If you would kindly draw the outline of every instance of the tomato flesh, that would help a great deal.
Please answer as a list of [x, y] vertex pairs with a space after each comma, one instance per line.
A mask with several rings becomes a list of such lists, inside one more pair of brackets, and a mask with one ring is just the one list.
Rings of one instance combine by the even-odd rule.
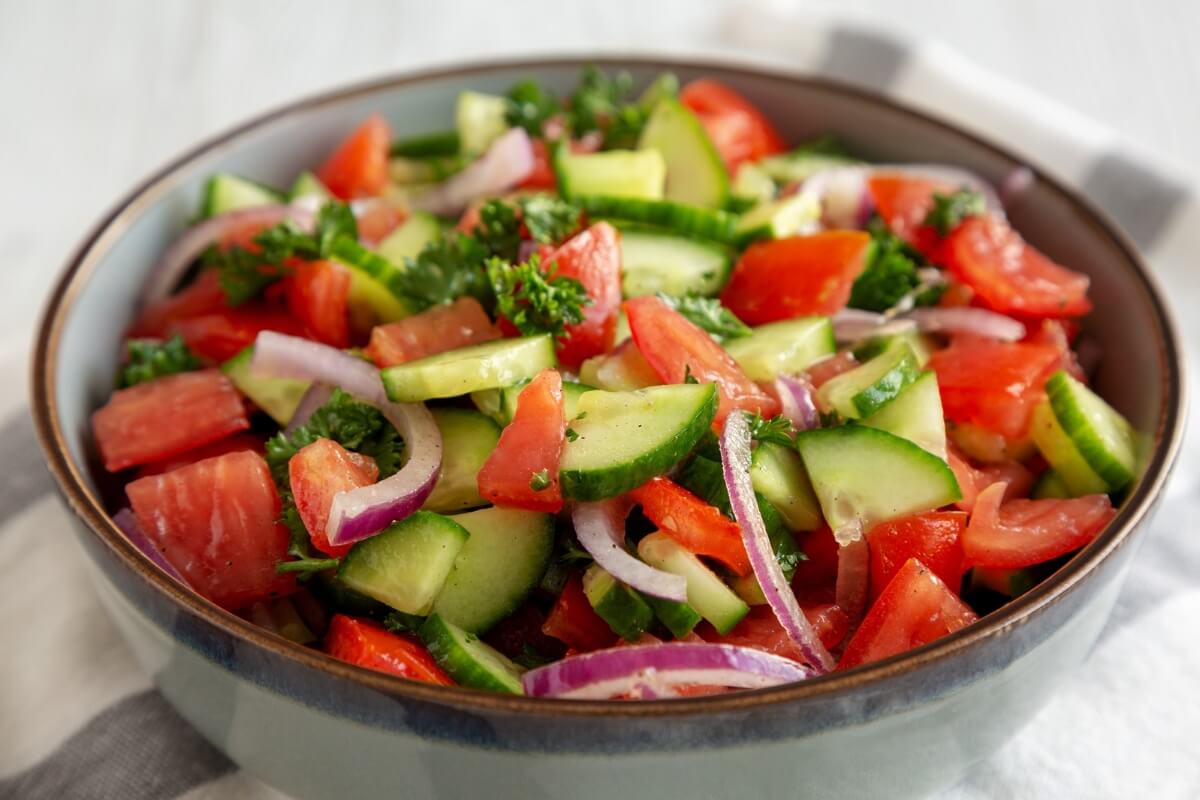
[[218, 271], [209, 269], [201, 272], [192, 283], [173, 295], [147, 307], [140, 314], [128, 333], [131, 338], [166, 338], [173, 323], [180, 320], [212, 313], [220, 313], [227, 309], [225, 294], [220, 285]]
[[915, 558], [925, 565], [955, 594], [959, 592], [963, 567], [961, 536], [966, 523], [966, 513], [933, 511], [904, 517], [877, 525], [868, 532], [867, 538], [870, 549], [870, 581], [872, 602], [876, 599], [903, 565], [911, 558]]
[[591, 302], [582, 309], [583, 322], [566, 326], [566, 335], [556, 344], [559, 363], [574, 370], [586, 359], [607, 352], [614, 343], [617, 319], [621, 302], [621, 259], [618, 233], [610, 224], [600, 221], [574, 236], [553, 252], [547, 263], [556, 265], [556, 275], [575, 279], [583, 285]]
[[941, 245], [941, 239], [936, 229], [924, 223], [934, 204], [934, 193], [951, 194], [958, 188], [946, 183], [899, 174], [884, 174], [874, 175], [868, 179], [868, 189], [877, 213], [886, 223], [890, 231], [905, 241], [931, 260], [938, 261]]
[[263, 439], [253, 433], [238, 433], [205, 445], [191, 449], [177, 456], [146, 464], [138, 469], [136, 477], [140, 478], [164, 473], [205, 459], [238, 451], [249, 451], [262, 454], [264, 449]]
[[179, 334], [194, 353], [213, 362], [223, 362], [233, 357], [254, 342], [260, 332], [268, 330], [295, 336], [307, 336], [306, 328], [298, 319], [284, 309], [275, 307], [263, 301], [254, 301], [234, 308], [224, 308], [216, 312], [175, 320], [168, 324], [167, 335]]
[[248, 428], [250, 423], [241, 397], [229, 379], [214, 369], [166, 376], [114, 392], [107, 404], [92, 414], [93, 434], [106, 468], [110, 472], [175, 457]]
[[739, 318], [752, 326], [803, 316], [829, 316], [844, 308], [848, 302], [853, 284], [864, 267], [864, 256], [871, 240], [866, 232], [837, 230], [818, 234], [758, 242], [747, 248], [738, 261], [730, 280], [721, 295], [722, 302]]
[[388, 123], [378, 114], [368, 118], [342, 142], [319, 168], [316, 173], [323, 185], [337, 198], [345, 200], [381, 194], [386, 186], [388, 175], [388, 156], [392, 135]]
[[734, 174], [740, 164], [746, 161], [755, 161], [769, 155], [784, 152], [786, 148], [784, 141], [772, 124], [761, 111], [741, 95], [726, 85], [711, 79], [701, 79], [690, 82], [680, 91], [680, 101], [698, 117], [721, 157], [728, 172]]
[[332, 546], [329, 542], [326, 529], [334, 497], [339, 493], [375, 483], [378, 478], [378, 467], [370, 457], [348, 451], [338, 443], [326, 438], [320, 438], [299, 450], [288, 462], [289, 480], [297, 510], [315, 548], [330, 557], [340, 558], [348, 552], [351, 545]]
[[553, 513], [561, 510], [563, 503], [558, 472], [558, 466], [565, 440], [566, 419], [564, 413], [561, 376], [556, 370], [546, 369], [541, 372], [520, 392], [512, 421], [505, 427], [497, 444], [478, 474], [478, 486], [481, 497], [498, 506]]
[[239, 451], [211, 458], [158, 475], [141, 478], [127, 484], [126, 491], [133, 511], [147, 536], [196, 591], [226, 609], [237, 610], [253, 603], [296, 590], [294, 576], [276, 574], [275, 565], [286, 558], [289, 541], [288, 531], [279, 523], [280, 501], [266, 463], [258, 453]]
[[332, 261], [307, 261], [295, 260], [290, 266], [292, 274], [285, 278], [286, 285], [285, 292], [288, 308], [301, 322], [314, 339], [334, 347], [344, 348], [350, 345], [348, 305], [351, 277], [347, 268]]
[[500, 338], [501, 334], [477, 300], [464, 296], [447, 305], [437, 306], [403, 319], [373, 328], [366, 353], [381, 368], [400, 364], [443, 352], [489, 341]]
[[578, 652], [587, 652], [612, 646], [617, 637], [605, 621], [594, 611], [583, 590], [580, 573], [571, 573], [542, 627], [542, 632], [561, 641], [572, 650]]
[[691, 552], [716, 559], [740, 576], [750, 574], [751, 567], [742, 538], [740, 526], [716, 508], [667, 478], [658, 476], [630, 493], [630, 497], [641, 506], [645, 516], [666, 533]]
[[[769, 606], [753, 606], [749, 612], [728, 634], [720, 635], [708, 624], [696, 628], [705, 641], [753, 648], [784, 657], [802, 663], [809, 663], [803, 652], [788, 635]], [[803, 612], [826, 648], [836, 647], [844, 638], [849, 628], [849, 617], [837, 605], [827, 604], [802, 605]]]
[[426, 648], [413, 636], [391, 632], [374, 622], [338, 614], [333, 616], [324, 640], [325, 650], [329, 655], [352, 664], [414, 680], [448, 686], [455, 685], [448, 675], [440, 669]]

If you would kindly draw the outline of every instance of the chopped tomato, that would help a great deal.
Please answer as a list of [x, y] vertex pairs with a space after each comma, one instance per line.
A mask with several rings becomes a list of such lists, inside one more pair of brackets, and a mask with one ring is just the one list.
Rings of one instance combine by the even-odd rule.
[[[294, 576], [276, 574], [276, 564], [286, 557], [290, 534], [278, 521], [281, 504], [265, 460], [255, 452], [239, 451], [210, 458], [163, 474], [137, 479], [126, 486], [127, 495], [140, 526], [158, 549], [196, 591], [226, 609], [236, 610], [256, 602], [295, 591]], [[180, 429], [191, 427], [177, 417], [169, 421]]]
[[337, 494], [375, 483], [379, 474], [376, 464], [370, 457], [348, 451], [337, 442], [326, 438], [320, 438], [298, 451], [288, 462], [289, 480], [297, 510], [315, 548], [328, 556], [340, 558], [348, 552], [351, 545], [332, 546], [329, 542], [326, 529], [333, 500]]
[[248, 428], [249, 420], [241, 397], [229, 379], [215, 369], [166, 376], [114, 392], [107, 404], [92, 414], [92, 430], [105, 465], [110, 472], [171, 458]]
[[1036, 317], [1077, 317], [1088, 313], [1093, 308], [1087, 296], [1090, 281], [1088, 277], [1059, 265], [1025, 242], [1021, 235], [1003, 220], [989, 215], [966, 219], [944, 241], [943, 251], [946, 265], [957, 278], [974, 289], [977, 298], [986, 306], [999, 312]]
[[807, 559], [798, 562], [791, 584], [799, 596], [805, 597], [833, 590], [837, 577], [839, 558], [839, 546], [830, 528], [824, 525], [816, 530], [798, 535], [797, 542]]
[[1088, 543], [1112, 520], [1116, 513], [1107, 495], [1100, 494], [1066, 499], [1019, 499], [1003, 503], [1005, 483], [993, 483], [978, 494], [970, 522], [962, 538], [966, 566], [1013, 568], [1031, 566], [1074, 551]]
[[372, 621], [337, 614], [333, 616], [324, 640], [326, 652], [335, 658], [363, 667], [419, 681], [448, 686], [455, 684], [438, 666], [426, 648], [413, 636], [393, 633]]
[[[799, 647], [788, 635], [769, 606], [753, 606], [749, 613], [727, 634], [721, 635], [710, 625], [705, 624], [697, 627], [698, 634], [706, 641], [753, 648], [804, 663], [808, 661]], [[836, 647], [844, 638], [849, 628], [849, 617], [834, 604], [802, 605], [802, 610], [826, 648]]]
[[734, 409], [761, 413], [765, 417], [775, 416], [779, 410], [779, 403], [749, 379], [729, 354], [703, 330], [666, 305], [658, 297], [644, 296], [627, 301], [624, 305], [635, 345], [663, 382], [675, 384], [683, 383], [688, 375], [703, 383], [716, 383], [720, 397], [720, 405], [717, 417], [718, 424]]
[[783, 139], [761, 111], [736, 91], [714, 79], [695, 80], [683, 88], [680, 94], [680, 101], [696, 114], [720, 154], [728, 172], [733, 175], [742, 162], [758, 160], [768, 155], [784, 152], [786, 148]]
[[563, 658], [566, 648], [562, 641], [547, 635], [543, 630], [547, 617], [536, 601], [531, 600], [523, 604], [515, 611], [488, 630], [485, 638], [486, 642], [510, 658], [516, 658], [531, 651], [540, 657], [551, 660]]
[[140, 478], [164, 473], [206, 459], [232, 452], [249, 451], [262, 454], [264, 447], [263, 439], [251, 433], [238, 433], [213, 442], [187, 451], [177, 456], [147, 464], [138, 469], [136, 477]]
[[714, 558], [741, 577], [750, 574], [751, 568], [738, 523], [728, 518], [717, 508], [665, 477], [655, 477], [630, 493], [630, 497], [641, 506], [645, 516], [684, 547], [695, 554]]
[[621, 258], [618, 233], [609, 223], [599, 222], [590, 226], [567, 241], [550, 256], [548, 263], [557, 265], [557, 275], [580, 281], [592, 302], [583, 308], [584, 322], [567, 326], [565, 338], [558, 340], [557, 351], [559, 362], [569, 368], [575, 369], [586, 359], [608, 351], [613, 345], [621, 299]]
[[477, 300], [464, 295], [448, 305], [436, 306], [398, 321], [374, 327], [366, 351], [367, 355], [381, 368], [400, 364], [439, 353], [500, 338], [501, 334]]
[[164, 338], [168, 336], [171, 325], [176, 321], [207, 314], [223, 312], [227, 307], [225, 294], [220, 285], [217, 270], [202, 270], [193, 282], [175, 294], [144, 309], [127, 334], [132, 338]]
[[946, 183], [894, 173], [874, 175], [868, 179], [868, 189], [877, 212], [893, 233], [911, 245], [928, 258], [937, 261], [942, 239], [935, 228], [924, 223], [934, 204], [933, 193], [951, 194], [958, 188]]
[[928, 643], [958, 630], [976, 621], [978, 616], [954, 594], [935, 574], [915, 558], [910, 558], [896, 573], [875, 602], [847, 646], [838, 665], [838, 669], [846, 669], [868, 662], [880, 660]]
[[561, 510], [563, 503], [558, 472], [558, 466], [564, 444], [566, 423], [564, 412], [561, 375], [554, 369], [546, 369], [541, 372], [520, 392], [512, 421], [505, 427], [497, 444], [478, 473], [478, 486], [481, 497], [498, 506], [553, 513]]
[[300, 320], [314, 339], [334, 347], [343, 348], [349, 346], [349, 321], [348, 306], [351, 278], [348, 268], [331, 261], [306, 261], [296, 260], [289, 265], [293, 273], [284, 279], [287, 305], [292, 314]]
[[870, 581], [872, 601], [878, 597], [901, 567], [911, 558], [915, 558], [928, 567], [956, 595], [959, 591], [963, 569], [961, 535], [966, 523], [966, 514], [962, 512], [946, 512], [934, 511], [904, 517], [877, 525], [868, 532], [867, 539], [870, 549]]
[[858, 367], [860, 364], [851, 351], [844, 351], [823, 359], [808, 367], [805, 371], [815, 390], [833, 378]]
[[1030, 343], [1051, 345], [1057, 349], [1060, 355], [1059, 365], [1076, 379], [1086, 384], [1088, 379], [1079, 362], [1077, 355], [1071, 346], [1071, 342], [1078, 333], [1078, 324], [1073, 320], [1044, 319], [1037, 327], [1030, 326], [1030, 331], [1024, 341]]
[[945, 416], [948, 421], [956, 423], [971, 423], [1014, 440], [1022, 438], [1026, 432], [1032, 410], [1043, 395], [1045, 381], [1058, 367], [1060, 354], [1055, 347], [1042, 344], [1010, 343], [970, 338], [954, 339], [948, 348], [934, 352], [927, 366], [936, 372]]
[[379, 195], [384, 191], [388, 178], [388, 157], [392, 134], [388, 124], [380, 115], [371, 115], [338, 146], [317, 171], [317, 176], [333, 195], [343, 200]]
[[864, 267], [864, 257], [871, 238], [866, 232], [837, 230], [809, 236], [797, 236], [752, 244], [741, 256], [720, 299], [731, 311], [748, 324], [756, 325], [808, 315], [832, 315], [846, 306], [854, 282]]
[[964, 511], [971, 511], [979, 492], [994, 483], [1003, 482], [1008, 486], [1004, 496], [1005, 501], [1027, 496], [1034, 484], [1036, 479], [1032, 471], [1019, 461], [1009, 460], [976, 467], [952, 445], [948, 444], [948, 462], [958, 481], [963, 497], [955, 505]]
[[365, 204], [361, 211], [356, 214], [356, 222], [359, 236], [365, 242], [373, 245], [382, 241], [404, 221], [406, 215], [392, 203], [383, 199], [378, 199]]
[[580, 573], [571, 573], [542, 628], [543, 633], [564, 642], [572, 651], [587, 652], [611, 646], [617, 637], [605, 621], [594, 611], [583, 590]]
[[254, 342], [260, 332], [267, 330], [303, 337], [307, 331], [298, 319], [284, 309], [274, 307], [264, 302], [255, 301], [233, 308], [226, 307], [216, 312], [175, 320], [168, 325], [167, 335], [181, 335], [193, 353], [214, 362], [226, 361]]

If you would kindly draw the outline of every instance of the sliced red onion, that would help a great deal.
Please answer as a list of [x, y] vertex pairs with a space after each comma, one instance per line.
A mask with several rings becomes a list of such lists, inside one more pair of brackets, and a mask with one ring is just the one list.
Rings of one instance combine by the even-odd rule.
[[473, 199], [503, 193], [525, 179], [534, 168], [534, 153], [531, 141], [523, 128], [514, 127], [495, 140], [481, 157], [439, 185], [414, 199], [413, 204], [417, 208], [446, 216], [458, 215]]
[[1036, 178], [1033, 172], [1029, 167], [1022, 165], [1013, 169], [1002, 179], [999, 189], [1000, 198], [1006, 207], [1012, 205], [1017, 199], [1034, 185]]
[[972, 307], [925, 307], [914, 309], [903, 314], [899, 319], [913, 320], [922, 331], [952, 333], [966, 333], [1007, 342], [1019, 341], [1025, 337], [1026, 331], [1025, 325], [1016, 319], [982, 308]]
[[256, 226], [269, 227], [289, 219], [303, 229], [311, 228], [315, 219], [314, 213], [303, 206], [278, 204], [239, 209], [212, 217], [191, 227], [168, 248], [151, 272], [143, 291], [141, 303], [147, 305], [163, 300], [172, 293], [193, 262], [211, 246], [221, 241], [232, 233]]
[[798, 431], [808, 430], [819, 426], [820, 422], [819, 412], [814, 401], [814, 388], [809, 380], [802, 376], [779, 376], [774, 383], [775, 393], [779, 396], [783, 415], [790, 420], [794, 428]]
[[854, 343], [873, 336], [883, 336], [906, 332], [915, 329], [916, 325], [913, 321], [900, 319], [892, 320], [883, 314], [852, 308], [845, 308], [835, 314], [831, 319], [836, 341], [843, 343]]
[[822, 672], [833, 668], [834, 661], [798, 605], [795, 596], [776, 559], [761, 515], [750, 477], [751, 455], [751, 439], [749, 426], [743, 413], [733, 413], [727, 418], [719, 442], [723, 474], [734, 515], [741, 529], [743, 541], [755, 576], [771, 608], [785, 631], [812, 665]]
[[114, 522], [134, 545], [156, 565], [171, 577], [185, 586], [190, 586], [184, 577], [165, 557], [144, 531], [133, 512], [128, 508], [122, 508], [115, 513], [112, 518]]
[[866, 539], [859, 530], [857, 538], [840, 545], [838, 553], [838, 565], [835, 588], [835, 602], [854, 622], [860, 619], [866, 607], [869, 582], [869, 547]]
[[256, 374], [314, 381], [340, 387], [361, 401], [377, 407], [398, 430], [405, 443], [407, 461], [401, 470], [383, 481], [334, 495], [326, 532], [331, 545], [349, 544], [369, 537], [418, 510], [433, 490], [441, 468], [442, 444], [440, 433], [431, 414], [424, 405], [394, 403], [387, 399], [378, 371], [374, 366], [334, 348], [304, 339], [267, 331], [257, 336], [251, 368]]
[[624, 520], [627, 509], [615, 499], [601, 502], [577, 504], [572, 513], [572, 520], [579, 543], [598, 564], [616, 579], [645, 594], [677, 602], [687, 602], [686, 578], [651, 567], [626, 552]]
[[652, 691], [689, 684], [714, 685], [745, 689], [763, 688], [804, 680], [817, 674], [814, 670], [780, 656], [751, 648], [725, 644], [673, 642], [612, 648], [569, 657], [524, 673], [521, 681], [528, 696], [573, 699], [607, 699], [630, 694], [649, 683], [648, 676], [652, 674]]
[[802, 193], [814, 195], [821, 204], [823, 225], [828, 228], [860, 228], [865, 226], [874, 210], [867, 183], [871, 168], [857, 165], [830, 168], [818, 171], [804, 180], [798, 189]]
[[290, 435], [298, 428], [306, 424], [314, 412], [328, 401], [332, 394], [334, 387], [321, 383], [314, 383], [305, 391], [284, 431], [285, 435]]

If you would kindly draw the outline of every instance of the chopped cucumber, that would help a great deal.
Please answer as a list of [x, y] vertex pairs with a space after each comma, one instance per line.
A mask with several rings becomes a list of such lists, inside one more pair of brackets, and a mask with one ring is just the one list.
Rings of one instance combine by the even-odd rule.
[[283, 201], [282, 193], [245, 178], [225, 173], [219, 173], [209, 178], [205, 185], [200, 214], [203, 219], [238, 209], [277, 204]]
[[761, 239], [777, 239], [814, 232], [821, 216], [821, 204], [816, 196], [805, 193], [794, 195], [760, 204], [752, 208], [740, 217], [734, 232], [740, 244], [744, 244]]
[[798, 453], [790, 448], [770, 443], [760, 443], [752, 455], [751, 476], [753, 488], [777, 510], [787, 528], [792, 531], [811, 531], [820, 526], [823, 520], [819, 502]]
[[407, 139], [393, 142], [390, 148], [389, 155], [393, 157], [416, 158], [424, 158], [446, 156], [452, 156], [460, 152], [461, 146], [458, 131], [441, 131], [414, 136]]
[[478, 639], [476, 635], [463, 630], [435, 614], [427, 619], [420, 629], [420, 637], [439, 667], [443, 670], [461, 686], [487, 691], [515, 694], [523, 694], [520, 668], [497, 650]]
[[853, 159], [801, 150], [796, 152], [768, 157], [757, 162], [757, 167], [777, 183], [786, 184], [801, 182], [816, 173], [827, 169], [852, 165], [858, 163]]
[[684, 237], [730, 244], [736, 241], [735, 230], [738, 216], [722, 210], [706, 209], [666, 200], [649, 200], [627, 197], [596, 195], [589, 194], [573, 198], [583, 209], [590, 219], [607, 219], [639, 223], [660, 228]]
[[606, 391], [632, 391], [661, 384], [661, 380], [653, 369], [631, 342], [620, 346], [629, 348], [633, 351], [618, 352], [620, 348], [609, 353], [593, 357], [584, 361], [580, 368], [580, 377], [585, 383]]
[[913, 442], [939, 458], [946, 460], [946, 428], [936, 374], [930, 370], [919, 374], [915, 381], [903, 389], [896, 398], [862, 421], [866, 425], [884, 430]]
[[593, 609], [608, 625], [613, 631], [627, 641], [637, 641], [654, 620], [654, 612], [639, 593], [619, 581], [597, 564], [593, 563], [584, 574], [583, 581], [584, 593]]
[[1049, 469], [1042, 474], [1034, 486], [1031, 494], [1034, 499], [1059, 498], [1068, 498], [1072, 496], [1070, 491], [1066, 484], [1056, 471]]
[[749, 606], [740, 598], [710, 569], [702, 563], [700, 559], [665, 533], [657, 532], [644, 537], [638, 544], [638, 555], [649, 565], [685, 578], [687, 585], [687, 603], [722, 634], [728, 633], [749, 611]]
[[764, 325], [754, 328], [751, 336], [726, 341], [725, 348], [752, 381], [769, 382], [782, 375], [799, 373], [814, 363], [834, 353], [837, 348], [832, 326], [828, 317], [804, 317]]
[[484, 152], [491, 143], [510, 128], [507, 121], [508, 103], [507, 98], [470, 91], [463, 91], [457, 98], [455, 117], [456, 128], [461, 152], [469, 156], [476, 156]]
[[389, 398], [395, 402], [422, 402], [429, 399], [454, 397], [482, 390], [502, 387], [533, 378], [540, 370], [556, 366], [554, 343], [549, 334], [532, 337], [502, 339], [449, 351], [384, 369], [381, 376]]
[[655, 200], [663, 198], [666, 165], [661, 154], [654, 150], [614, 150], [588, 154], [571, 154], [565, 144], [559, 146], [555, 154], [554, 165], [560, 191], [564, 197], [573, 198], [583, 195], [599, 195], [618, 198], [634, 198]]
[[[490, 417], [501, 426], [506, 426], [511, 422], [515, 413], [519, 396], [528, 382], [523, 382], [518, 384], [500, 389], [495, 389], [472, 393], [471, 398], [479, 410]], [[562, 381], [564, 416], [568, 421], [575, 416], [578, 400], [586, 392], [594, 390], [596, 387], [572, 381]]]
[[291, 419], [302, 397], [309, 387], [311, 382], [289, 379], [265, 377], [254, 374], [251, 368], [254, 349], [253, 345], [249, 345], [221, 365], [221, 370], [237, 388], [280, 425], [286, 425]]
[[902, 390], [914, 381], [919, 373], [916, 359], [907, 343], [901, 340], [894, 340], [882, 353], [856, 368], [829, 380], [818, 389], [817, 397], [822, 407], [834, 410], [845, 419], [855, 419], [872, 415], [900, 394]]
[[939, 347], [933, 337], [915, 330], [911, 330], [886, 336], [880, 336], [872, 337], [856, 347], [853, 352], [854, 356], [860, 361], [864, 362], [884, 352], [891, 343], [899, 339], [908, 343], [912, 350], [919, 366], [924, 368], [932, 355]]
[[638, 145], [640, 149], [661, 153], [666, 165], [666, 179], [665, 198], [675, 201], [708, 208], [723, 208], [729, 195], [728, 175], [720, 155], [696, 115], [675, 98], [662, 98], [655, 106], [641, 134]]
[[629, 325], [628, 318], [623, 309], [618, 314], [615, 336], [614, 337], [614, 348], [627, 340], [632, 339], [631, 329]]
[[632, 392], [587, 391], [578, 402], [578, 415], [569, 423], [576, 436], [565, 443], [560, 464], [560, 479], [564, 496], [580, 500], [598, 500], [619, 495], [636, 488], [650, 478], [663, 473], [686, 456], [709, 429], [717, 410], [717, 396], [714, 384], [682, 384], [652, 387]]
[[947, 463], [911, 442], [887, 432], [851, 422], [845, 426], [804, 431], [797, 435], [797, 446], [827, 522], [836, 532], [858, 524], [864, 532], [880, 522], [940, 507], [961, 499], [961, 492], [954, 475]]
[[352, 239], [340, 236], [331, 247], [330, 257], [355, 271], [361, 272], [384, 286], [399, 299], [396, 289], [397, 281], [403, 270], [387, 258], [371, 250]]
[[1034, 421], [1033, 436], [1042, 454], [1074, 494], [1084, 494], [1098, 491], [1108, 493], [1119, 491], [1134, 479], [1137, 467], [1136, 438], [1133, 428], [1115, 409], [1082, 383], [1060, 369], [1045, 383], [1049, 408], [1056, 426], [1047, 425], [1045, 410]]
[[689, 238], [622, 225], [621, 229], [622, 285], [623, 297], [629, 298], [661, 292], [676, 296], [691, 294], [709, 296], [717, 294], [727, 281], [733, 265], [733, 254], [722, 245], [695, 241]]
[[676, 639], [681, 639], [689, 635], [702, 618], [700, 614], [688, 603], [662, 599], [649, 596], [645, 596], [645, 600], [653, 610], [656, 617], [672, 634]]
[[287, 196], [290, 201], [302, 197], [315, 197], [324, 202], [334, 199], [332, 195], [320, 180], [311, 172], [305, 171], [298, 176]]
[[416, 211], [380, 243], [377, 248], [378, 253], [394, 265], [403, 265], [407, 259], [416, 257], [425, 246], [442, 236], [442, 228], [437, 218], [426, 212]]
[[739, 167], [731, 188], [734, 197], [740, 201], [748, 201], [751, 207], [774, 200], [776, 196], [776, 184], [760, 167], [753, 163], [745, 162]]
[[372, 537], [356, 543], [342, 560], [337, 573], [338, 579], [349, 588], [384, 603], [394, 609], [408, 614], [423, 615], [428, 613], [451, 571], [457, 556], [469, 538], [468, 530], [450, 518], [427, 511], [419, 511]]
[[463, 168], [468, 161], [462, 154], [448, 157], [436, 157], [416, 159], [412, 158], [392, 158], [388, 165], [388, 173], [392, 183], [412, 189], [423, 188], [443, 181]]
[[351, 325], [354, 331], [365, 332], [370, 331], [373, 327], [402, 319], [410, 315], [411, 311], [406, 303], [400, 299], [387, 287], [361, 270], [351, 269], [350, 274], [351, 279], [347, 299], [347, 309]]
[[534, 588], [549, 564], [554, 544], [554, 521], [551, 515], [521, 510], [491, 507], [451, 517], [470, 532], [470, 537], [459, 552], [444, 586], [434, 602], [433, 612], [468, 632], [483, 633], [516, 610]]
[[477, 474], [499, 440], [500, 430], [495, 422], [482, 414], [468, 409], [450, 408], [432, 408], [431, 412], [441, 434], [443, 449], [441, 471], [434, 489], [423, 505], [426, 510], [442, 513], [451, 513], [487, 504], [478, 493]]

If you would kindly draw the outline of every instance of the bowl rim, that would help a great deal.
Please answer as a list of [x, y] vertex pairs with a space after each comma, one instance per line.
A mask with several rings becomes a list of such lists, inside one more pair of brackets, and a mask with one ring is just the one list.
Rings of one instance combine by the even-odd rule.
[[[316, 670], [398, 698], [469, 710], [537, 715], [645, 717], [735, 712], [835, 695], [895, 678], [945, 660], [1021, 626], [1078, 587], [1127, 541], [1151, 512], [1177, 460], [1182, 442], [1186, 404], [1186, 373], [1179, 331], [1159, 284], [1126, 234], [1085, 196], [1045, 172], [1034, 160], [943, 118], [869, 88], [783, 66], [730, 55], [659, 55], [606, 53], [593, 56], [557, 55], [534, 58], [495, 58], [406, 71], [338, 87], [283, 104], [203, 140], [146, 177], [105, 213], [70, 255], [46, 302], [36, 331], [31, 364], [31, 404], [36, 433], [55, 481], [70, 509], [118, 560], [170, 601], [224, 633]], [[718, 72], [819, 89], [862, 100], [959, 137], [1011, 163], [1029, 165], [1039, 182], [1069, 202], [1081, 222], [1116, 247], [1144, 288], [1161, 332], [1156, 353], [1163, 368], [1161, 401], [1152, 454], [1140, 483], [1105, 531], [1037, 587], [954, 634], [887, 659], [797, 683], [720, 695], [623, 703], [601, 700], [570, 700], [507, 695], [416, 682], [349, 664], [271, 633], [219, 607], [169, 578], [122, 534], [69, 455], [56, 405], [56, 358], [65, 323], [76, 300], [107, 249], [160, 194], [171, 188], [194, 162], [211, 153], [234, 146], [239, 139], [271, 123], [381, 91], [447, 78], [462, 78], [502, 69], [580, 68], [590, 63], [605, 68], [689, 69]]]

